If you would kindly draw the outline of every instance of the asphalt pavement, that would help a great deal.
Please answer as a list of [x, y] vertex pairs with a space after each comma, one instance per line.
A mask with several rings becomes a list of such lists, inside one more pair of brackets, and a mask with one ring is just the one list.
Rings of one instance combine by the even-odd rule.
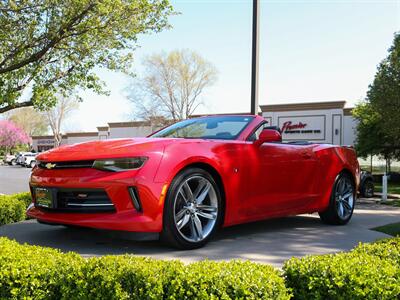
[[0, 194], [10, 194], [29, 191], [29, 178], [31, 170], [30, 168], [22, 167], [18, 165], [16, 166], [0, 165]]

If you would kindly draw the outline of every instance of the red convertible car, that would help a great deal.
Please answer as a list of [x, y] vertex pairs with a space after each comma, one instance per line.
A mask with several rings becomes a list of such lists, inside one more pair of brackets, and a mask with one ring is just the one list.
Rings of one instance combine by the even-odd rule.
[[149, 137], [88, 142], [60, 147], [40, 154], [31, 175], [30, 184], [33, 201], [26, 214], [42, 223], [139, 232], [159, 232], [161, 239], [178, 248], [190, 249], [202, 246], [209, 240], [220, 226], [228, 226], [267, 218], [318, 212], [323, 222], [341, 225], [349, 221], [353, 212], [359, 179], [359, 166], [353, 148], [303, 142], [283, 142], [278, 128], [268, 127], [263, 117], [250, 115], [230, 115], [195, 118], [179, 122], [154, 133]]

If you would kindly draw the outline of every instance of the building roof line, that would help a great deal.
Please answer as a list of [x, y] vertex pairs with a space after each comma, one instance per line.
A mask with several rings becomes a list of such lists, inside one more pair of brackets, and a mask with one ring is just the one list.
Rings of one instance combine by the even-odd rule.
[[275, 112], [286, 111], [313, 110], [336, 109], [343, 109], [346, 103], [346, 101], [325, 101], [323, 102], [310, 102], [294, 103], [280, 104], [260, 105], [262, 112]]

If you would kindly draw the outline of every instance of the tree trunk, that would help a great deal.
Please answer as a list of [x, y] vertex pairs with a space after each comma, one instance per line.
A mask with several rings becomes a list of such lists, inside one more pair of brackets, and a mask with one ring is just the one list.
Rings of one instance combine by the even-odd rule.
[[372, 175], [373, 169], [373, 156], [371, 153], [370, 166], [370, 171]]

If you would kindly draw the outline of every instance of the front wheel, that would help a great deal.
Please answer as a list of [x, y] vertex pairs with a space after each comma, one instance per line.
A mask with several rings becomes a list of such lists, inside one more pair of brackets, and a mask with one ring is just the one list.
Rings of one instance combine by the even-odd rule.
[[355, 188], [353, 181], [350, 175], [346, 173], [340, 173], [337, 177], [333, 186], [330, 201], [328, 208], [324, 211], [319, 213], [321, 219], [324, 223], [336, 225], [343, 225], [347, 224], [350, 220], [352, 216], [354, 208], [356, 195]]
[[195, 168], [191, 168], [185, 170], [176, 176], [171, 185], [166, 198], [165, 203], [163, 221], [163, 230], [161, 234], [161, 239], [173, 246], [180, 249], [193, 249], [201, 247], [206, 244], [215, 232], [221, 222], [223, 208], [220, 191], [215, 181], [211, 175], [203, 169]]

